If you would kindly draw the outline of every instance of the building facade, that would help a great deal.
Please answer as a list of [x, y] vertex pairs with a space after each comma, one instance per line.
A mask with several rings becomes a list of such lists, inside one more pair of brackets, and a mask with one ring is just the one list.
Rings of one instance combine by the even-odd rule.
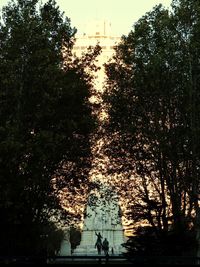
[[114, 36], [112, 36], [111, 31], [111, 24], [109, 21], [105, 20], [95, 20], [88, 22], [88, 25], [86, 26], [86, 30], [84, 34], [77, 36], [74, 48], [73, 49], [74, 52], [77, 56], [81, 56], [84, 52], [86, 52], [89, 46], [94, 47], [98, 44], [101, 46], [102, 51], [100, 55], [98, 57], [98, 65], [100, 69], [97, 74], [97, 77], [95, 81], [95, 86], [96, 90], [102, 91], [103, 89], [103, 83], [105, 78], [105, 74], [103, 64], [105, 64], [112, 57], [114, 50], [114, 46], [120, 41], [120, 37]]

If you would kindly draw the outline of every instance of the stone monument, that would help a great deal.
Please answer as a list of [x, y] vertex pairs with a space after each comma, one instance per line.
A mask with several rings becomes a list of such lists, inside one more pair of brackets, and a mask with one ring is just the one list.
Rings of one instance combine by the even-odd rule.
[[125, 243], [125, 239], [120, 214], [121, 214], [120, 207], [118, 203], [118, 199], [116, 193], [109, 188], [110, 187], [104, 184], [100, 189], [92, 191], [89, 196], [85, 214], [84, 223], [83, 227], [81, 240], [80, 244], [74, 251], [74, 255], [97, 255], [98, 253], [97, 249], [95, 246], [97, 239], [97, 233], [100, 233], [103, 241], [107, 237], [109, 244], [109, 254], [117, 255], [122, 254], [125, 250], [122, 244]]

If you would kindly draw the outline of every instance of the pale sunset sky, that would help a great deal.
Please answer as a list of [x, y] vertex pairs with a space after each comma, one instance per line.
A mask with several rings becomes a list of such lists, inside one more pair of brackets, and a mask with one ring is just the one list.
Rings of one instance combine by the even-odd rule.
[[[77, 28], [79, 34], [83, 33], [85, 28], [86, 23], [94, 19], [106, 19], [110, 21], [112, 26], [112, 30], [114, 34], [120, 36], [124, 34], [128, 34], [132, 28], [132, 25], [142, 16], [147, 12], [151, 10], [154, 6], [160, 3], [167, 8], [169, 8], [172, 0], [58, 0], [56, 1], [60, 8], [60, 10], [64, 11], [66, 16], [71, 19], [71, 26]], [[0, 0], [0, 9], [10, 1], [8, 0]], [[45, 0], [41, 1], [45, 3]]]

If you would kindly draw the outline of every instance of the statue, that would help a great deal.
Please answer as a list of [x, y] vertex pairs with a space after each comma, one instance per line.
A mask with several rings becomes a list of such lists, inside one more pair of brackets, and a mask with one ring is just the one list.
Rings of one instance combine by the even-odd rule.
[[102, 238], [103, 238], [100, 233], [99, 231], [98, 235], [95, 231], [96, 237], [97, 235], [97, 240], [95, 244], [95, 248], [97, 248], [99, 256], [101, 254], [102, 244]]

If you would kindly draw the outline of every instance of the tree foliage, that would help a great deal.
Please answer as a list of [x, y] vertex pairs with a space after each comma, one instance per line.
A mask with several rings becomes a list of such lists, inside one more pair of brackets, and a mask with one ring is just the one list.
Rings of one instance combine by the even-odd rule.
[[[52, 229], [49, 219], [61, 206], [56, 192], [65, 186], [69, 188], [87, 180], [87, 174], [91, 159], [90, 144], [90, 135], [95, 125], [95, 119], [88, 101], [91, 93], [92, 83], [92, 76], [88, 74], [87, 69], [95, 70], [94, 59], [99, 52], [99, 48], [92, 49], [81, 59], [74, 58], [72, 51], [76, 29], [71, 27], [69, 18], [65, 18], [57, 6], [55, 0], [50, 0], [42, 5], [36, 0], [20, 0], [12, 1], [2, 9], [2, 20], [0, 26], [0, 117], [1, 122], [0, 131], [0, 183], [1, 199], [0, 203], [1, 221], [1, 254], [33, 254], [37, 252], [38, 243], [40, 244], [39, 236], [43, 236], [43, 226], [47, 225]], [[51, 178], [60, 176], [64, 168], [65, 172], [61, 179]]]
[[173, 229], [177, 233], [182, 233], [186, 230], [195, 229], [198, 216], [199, 168], [199, 135], [200, 129], [199, 106], [200, 89], [199, 84], [199, 40], [200, 23], [199, 25], [200, 6], [198, 1], [181, 1], [174, 1], [171, 13], [160, 5], [155, 7], [152, 11], [147, 13], [134, 25], [134, 29], [127, 36], [123, 36], [121, 43], [117, 46], [115, 55], [110, 63], [106, 65], [107, 79], [106, 91], [104, 97], [109, 115], [109, 121], [107, 126], [108, 140], [106, 150], [115, 165], [114, 171], [121, 172], [122, 184], [126, 182], [134, 193], [132, 201], [129, 201], [129, 210], [132, 218], [138, 222], [145, 219], [153, 228], [158, 237], [163, 233]]

